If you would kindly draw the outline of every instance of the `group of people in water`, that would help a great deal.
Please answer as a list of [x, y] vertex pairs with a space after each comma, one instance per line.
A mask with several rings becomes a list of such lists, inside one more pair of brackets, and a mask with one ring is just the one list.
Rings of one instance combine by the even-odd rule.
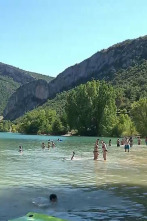
[[[97, 139], [95, 143], [93, 152], [94, 156], [94, 160], [98, 160], [99, 152], [99, 148], [101, 142], [102, 151], [103, 155], [103, 159], [106, 160], [107, 152], [107, 147], [106, 143], [102, 140]], [[123, 138], [120, 142], [120, 139], [118, 138], [116, 143], [117, 147], [120, 147], [122, 144], [124, 147], [125, 152], [129, 152], [131, 146], [132, 148], [133, 146], [133, 137], [127, 137]], [[48, 142], [47, 147], [49, 151], [50, 147], [54, 148], [56, 146], [54, 142], [54, 141], [49, 139]], [[19, 151], [17, 152], [22, 153], [23, 151], [23, 150], [22, 146], [19, 146]], [[73, 153], [71, 157], [71, 160], [73, 160], [75, 156], [75, 152], [73, 150]], [[141, 139], [142, 138], [138, 137], [138, 145], [141, 145]], [[42, 149], [45, 149], [46, 147], [44, 141], [41, 146], [42, 146]], [[109, 141], [108, 146], [111, 147], [112, 143], [111, 139], [109, 139]], [[147, 136], [145, 139], [145, 143], [147, 146]], [[57, 141], [58, 142], [62, 141], [62, 140], [58, 138]]]
[[[94, 160], [97, 160], [99, 155], [99, 145], [100, 141], [101, 140], [97, 139], [95, 144], [94, 147], [94, 151], [93, 152], [94, 156]], [[103, 140], [101, 141], [102, 147], [103, 157], [105, 161], [106, 159], [107, 147], [105, 142]]]
[[[98, 139], [97, 139], [95, 144], [94, 147], [93, 153], [94, 155], [94, 160], [97, 160], [99, 155], [99, 148], [100, 142], [102, 146], [103, 158], [105, 160], [106, 160], [107, 150], [108, 152], [107, 147], [106, 143], [103, 140], [101, 141]], [[120, 139], [118, 138], [116, 143], [117, 147], [120, 147], [122, 144], [124, 147], [125, 152], [129, 152], [131, 146], [132, 148], [133, 146], [133, 137], [127, 137], [123, 138], [120, 142]], [[138, 145], [141, 145], [141, 138], [139, 137], [137, 137], [138, 141]], [[109, 141], [108, 146], [111, 147], [112, 143], [111, 139], [109, 139]], [[145, 143], [147, 146], [147, 136], [145, 139]]]
[[[48, 143], [47, 148], [50, 149], [50, 147], [54, 148], [55, 146], [55, 144], [53, 140], [52, 141], [48, 140]], [[43, 141], [42, 145], [42, 149], [45, 149], [45, 143]]]

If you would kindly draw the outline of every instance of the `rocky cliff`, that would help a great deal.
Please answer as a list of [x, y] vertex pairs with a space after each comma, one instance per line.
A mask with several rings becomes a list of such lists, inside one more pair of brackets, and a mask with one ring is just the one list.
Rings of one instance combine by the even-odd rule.
[[49, 76], [39, 74], [32, 72], [26, 71], [0, 62], [0, 116], [5, 108], [9, 98], [20, 86], [35, 80], [38, 79], [43, 79], [49, 82], [54, 78]]
[[[128, 40], [121, 43], [115, 45], [105, 50], [98, 52], [89, 58], [80, 63], [68, 68], [57, 76], [55, 79], [48, 83], [48, 87], [44, 82], [45, 86], [43, 90], [47, 90], [43, 99], [38, 99], [38, 95], [35, 90], [36, 86], [33, 85], [39, 85], [40, 81], [31, 83], [31, 89], [29, 84], [24, 85], [23, 88], [17, 90], [15, 94], [11, 97], [5, 110], [4, 115], [5, 119], [9, 119], [12, 120], [22, 115], [27, 111], [32, 109], [39, 105], [43, 102], [48, 98], [52, 98], [58, 93], [72, 88], [80, 84], [80, 83], [84, 83], [94, 78], [95, 79], [111, 81], [114, 77], [117, 72], [122, 69], [126, 69], [138, 63], [143, 60], [147, 60], [147, 35], [134, 40]], [[24, 110], [24, 106], [21, 106], [21, 104], [25, 103], [25, 112]], [[25, 95], [27, 94], [23, 91], [28, 91], [29, 95]], [[22, 96], [20, 95], [20, 91], [24, 95]], [[32, 98], [30, 100], [29, 96]]]
[[5, 119], [9, 119], [12, 120], [17, 118], [22, 115], [26, 112], [33, 109], [38, 106], [38, 104], [44, 103], [47, 99], [49, 97], [48, 90], [48, 84], [46, 81], [42, 80], [37, 80], [26, 84], [18, 88], [18, 90], [12, 95], [4, 112]]

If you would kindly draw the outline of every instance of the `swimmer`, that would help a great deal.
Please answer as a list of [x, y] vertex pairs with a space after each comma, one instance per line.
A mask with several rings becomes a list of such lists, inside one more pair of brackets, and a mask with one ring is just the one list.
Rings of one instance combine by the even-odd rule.
[[125, 149], [125, 153], [127, 149], [129, 153], [130, 145], [129, 139], [126, 139], [124, 149]]
[[130, 147], [133, 147], [133, 138], [131, 136], [129, 139], [130, 145]]
[[22, 153], [23, 151], [23, 150], [22, 146], [19, 146], [19, 151], [18, 152]]
[[49, 198], [45, 197], [38, 197], [33, 200], [32, 201], [33, 204], [37, 206], [42, 208], [46, 208], [52, 205], [49, 203], [53, 203], [57, 202], [58, 198], [57, 200], [57, 195], [55, 194], [51, 194], [50, 193]]
[[95, 144], [93, 153], [94, 155], [94, 160], [97, 160], [98, 158], [99, 153], [98, 152], [98, 147], [99, 139], [97, 139]]
[[120, 147], [120, 141], [121, 140], [117, 139], [117, 147]]
[[43, 141], [42, 145], [42, 149], [45, 149], [45, 145]]
[[141, 145], [141, 140], [139, 136], [138, 139], [138, 145]]
[[145, 139], [145, 143], [147, 146], [147, 136]]
[[75, 153], [74, 151], [73, 154], [71, 158], [71, 160], [73, 160]]
[[123, 138], [121, 141], [121, 145], [124, 145], [125, 142]]
[[48, 151], [50, 148], [50, 141], [48, 141]]
[[106, 160], [106, 156], [107, 150], [106, 143], [104, 141], [102, 144], [103, 157], [105, 161]]
[[52, 203], [57, 202], [57, 195], [55, 194], [50, 194], [49, 198], [51, 203], [52, 202], [54, 202]]
[[55, 144], [52, 140], [51, 142], [52, 148], [56, 147], [55, 146]]
[[109, 146], [111, 146], [111, 138], [109, 141]]

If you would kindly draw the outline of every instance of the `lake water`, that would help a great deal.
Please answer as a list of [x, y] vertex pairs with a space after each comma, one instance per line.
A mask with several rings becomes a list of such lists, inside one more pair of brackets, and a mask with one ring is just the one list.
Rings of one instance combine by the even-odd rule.
[[[34, 136], [6, 133], [0, 133], [0, 221], [4, 221], [24, 215], [29, 212], [38, 212], [59, 217], [71, 221], [96, 220], [110, 220], [114, 221], [123, 220], [147, 220], [147, 147], [142, 139], [142, 145], [138, 146], [135, 139], [135, 145], [131, 148], [129, 153], [125, 152], [123, 147], [116, 147], [116, 138], [112, 138], [112, 146], [108, 148], [107, 161], [103, 160], [101, 147], [98, 161], [93, 161], [93, 147], [97, 137], [59, 137], [63, 142], [57, 142], [58, 137], [40, 136]], [[47, 198], [52, 193], [56, 193], [58, 197], [58, 203], [43, 207], [39, 207], [31, 202], [39, 197]], [[43, 150], [41, 148], [41, 143], [45, 141], [46, 147], [48, 139], [54, 140], [57, 147]], [[19, 144], [23, 146], [23, 155], [18, 152]], [[74, 150], [76, 159], [71, 162], [70, 158]], [[100, 138], [108, 143], [109, 138]]]

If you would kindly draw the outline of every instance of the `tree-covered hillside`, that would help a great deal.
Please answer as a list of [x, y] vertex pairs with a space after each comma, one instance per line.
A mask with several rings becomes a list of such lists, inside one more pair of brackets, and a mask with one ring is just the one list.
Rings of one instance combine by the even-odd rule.
[[9, 98], [20, 85], [20, 84], [14, 81], [13, 80], [13, 79], [6, 76], [5, 77], [0, 75], [0, 115], [2, 115], [2, 113], [6, 105]]
[[[55, 130], [55, 132], [50, 124], [50, 130], [45, 131], [45, 125], [40, 124], [38, 131], [43, 133], [53, 133], [58, 131], [60, 133], [66, 132], [69, 128], [77, 130], [79, 134], [88, 135], [96, 135], [96, 134], [120, 136], [121, 135], [130, 135], [133, 133], [139, 133], [145, 136], [147, 128], [146, 122], [147, 108], [147, 61], [145, 59], [139, 63], [132, 66], [127, 69], [122, 69], [116, 73], [114, 79], [110, 80], [108, 85], [102, 82], [94, 83], [96, 81], [89, 82], [85, 84], [79, 86], [71, 90], [62, 93], [57, 95], [54, 99], [49, 99], [46, 103], [39, 107], [35, 110], [30, 112], [25, 118], [20, 118], [16, 123], [24, 122], [24, 126], [28, 120], [28, 115], [31, 123], [31, 116], [33, 116], [33, 120], [41, 117], [42, 113], [44, 114], [44, 122], [49, 110], [54, 112], [49, 113], [54, 115], [54, 120], [57, 119], [58, 123], [58, 126]], [[140, 119], [138, 120], [137, 116], [141, 116], [138, 114], [140, 113], [134, 114], [136, 110], [136, 105], [138, 105], [138, 110], [143, 111], [144, 120], [143, 125], [141, 128], [138, 126], [142, 125]], [[111, 104], [113, 103], [115, 98], [115, 104], [113, 112], [113, 116], [110, 112], [112, 107]], [[103, 100], [103, 104], [98, 104], [102, 98], [105, 94], [105, 100]], [[106, 101], [110, 104], [104, 108], [103, 106]], [[21, 126], [22, 131], [31, 133], [31, 129], [28, 131], [24, 131], [23, 126]], [[144, 108], [143, 106], [141, 102], [144, 102]], [[100, 117], [103, 112], [103, 118]], [[40, 128], [44, 128], [42, 132]], [[108, 102], [109, 98], [112, 101]], [[95, 103], [95, 99], [98, 101]], [[115, 122], [113, 125], [112, 121]], [[95, 105], [98, 107], [96, 109]]]
[[16, 120], [12, 128], [17, 131], [29, 134], [51, 134], [56, 135], [63, 134], [70, 130], [76, 131], [78, 135], [101, 136], [128, 136], [136, 134], [146, 135], [147, 127], [147, 98], [140, 96], [139, 100], [132, 103], [130, 99], [129, 115], [126, 109], [121, 109], [118, 114], [117, 98], [118, 100], [118, 89], [110, 84], [103, 81], [95, 81], [93, 80], [66, 92], [59, 94], [52, 100], [50, 100], [42, 106], [32, 111], [27, 113], [22, 117]]
[[40, 79], [47, 80], [45, 81], [49, 82], [54, 78], [49, 76], [26, 71], [20, 69], [0, 62], [0, 115], [2, 115], [4, 109], [7, 103], [10, 96], [15, 92], [18, 87], [31, 81], [32, 81]]

